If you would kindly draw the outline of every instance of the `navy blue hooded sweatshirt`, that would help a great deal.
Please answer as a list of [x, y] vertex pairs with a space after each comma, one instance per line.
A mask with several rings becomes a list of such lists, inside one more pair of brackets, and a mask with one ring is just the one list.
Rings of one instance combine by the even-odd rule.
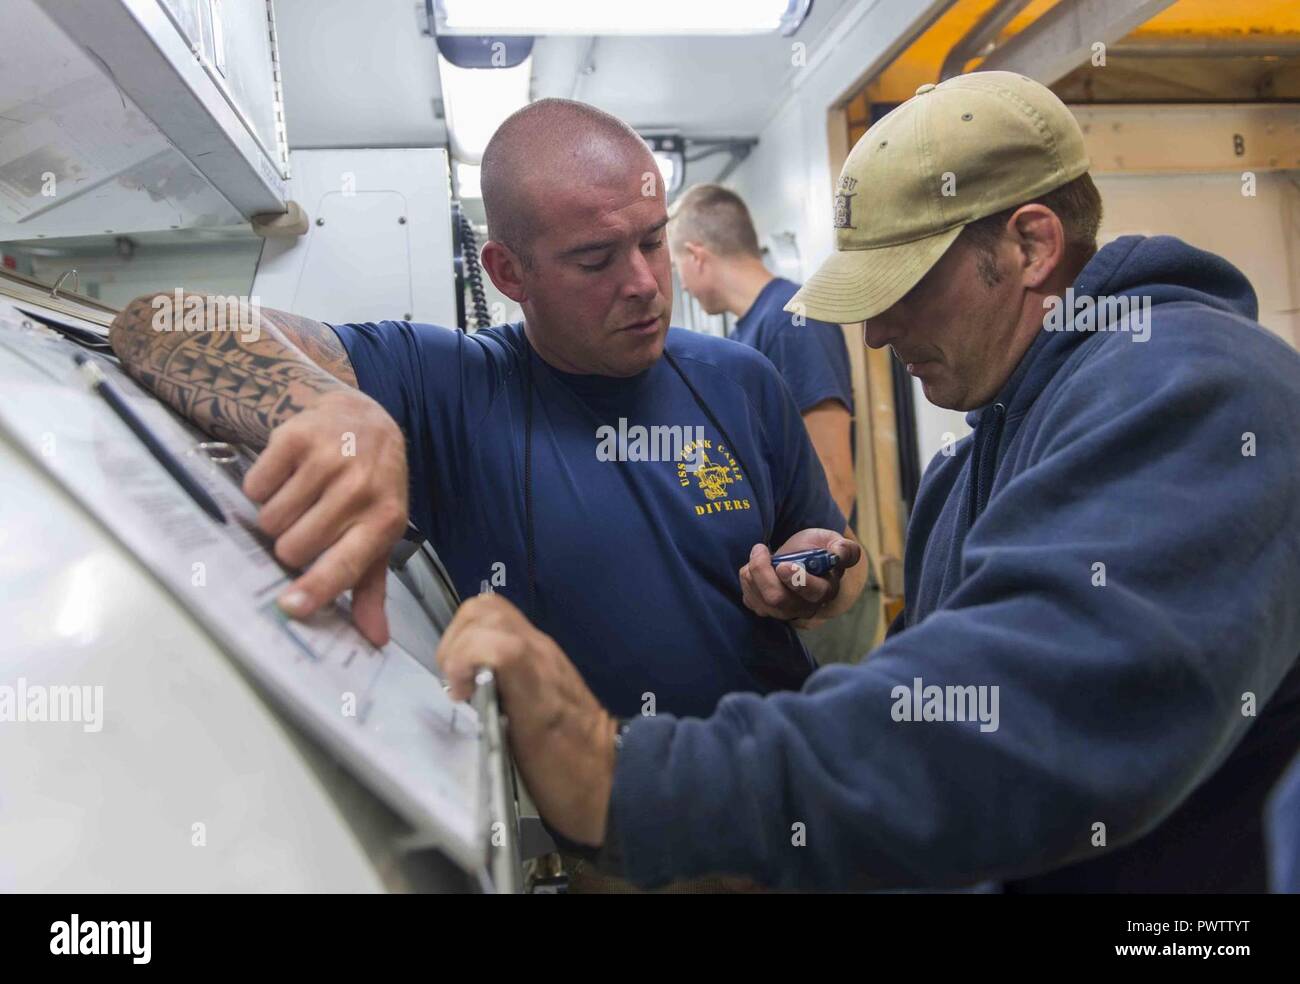
[[1269, 833], [1270, 885], [1272, 891], [1280, 893], [1300, 894], [1300, 755], [1294, 762], [1271, 795], [1266, 824]]
[[[709, 719], [660, 717], [635, 720], [618, 759], [602, 862], [644, 886], [714, 872], [748, 875], [777, 888], [951, 888], [996, 879], [1012, 890], [1216, 891], [1267, 889], [1261, 817], [1266, 794], [1300, 743], [1300, 549], [1300, 355], [1256, 324], [1257, 300], [1245, 277], [1226, 261], [1170, 237], [1128, 236], [1103, 247], [1077, 277], [1076, 296], [1151, 298], [1147, 341], [1128, 330], [1042, 331], [993, 404], [969, 415], [975, 432], [928, 467], [910, 522], [905, 560], [907, 609], [891, 636], [864, 664], [823, 667], [797, 693], [728, 695]], [[900, 695], [929, 687], [998, 688], [997, 716], [984, 720], [899, 720]]]

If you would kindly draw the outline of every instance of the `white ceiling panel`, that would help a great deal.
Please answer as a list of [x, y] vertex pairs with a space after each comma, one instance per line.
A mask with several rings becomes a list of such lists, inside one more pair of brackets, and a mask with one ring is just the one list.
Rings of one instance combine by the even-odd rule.
[[[557, 96], [582, 99], [619, 116], [640, 129], [676, 130], [691, 136], [755, 136], [783, 98], [796, 71], [794, 44], [805, 45], [799, 56], [811, 60], [823, 44], [834, 44], [833, 23], [852, 0], [814, 0], [812, 14], [795, 36], [538, 38], [534, 53], [533, 98]], [[275, 0], [285, 95], [287, 131], [291, 148], [445, 145], [445, 126], [434, 114], [434, 101], [440, 97], [434, 41], [421, 33], [420, 0]]]
[[288, 139], [291, 148], [444, 146], [446, 129], [434, 114], [434, 100], [440, 97], [435, 40], [421, 33], [419, 11], [424, 6], [416, 0], [274, 0], [281, 63]]
[[[795, 43], [805, 46], [798, 54], [807, 63], [822, 44], [833, 43], [833, 35], [827, 29], [850, 0], [815, 0], [811, 15], [794, 37], [773, 35], [730, 37], [604, 37], [593, 39], [540, 38], [534, 56], [535, 95], [577, 98], [611, 112], [640, 129], [674, 129], [691, 136], [756, 136], [786, 93], [797, 68]], [[579, 70], [585, 64], [592, 69], [586, 74]]]

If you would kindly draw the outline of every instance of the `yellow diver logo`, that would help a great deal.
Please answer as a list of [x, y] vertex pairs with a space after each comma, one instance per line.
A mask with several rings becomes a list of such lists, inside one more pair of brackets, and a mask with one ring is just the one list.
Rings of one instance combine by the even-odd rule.
[[[724, 445], [716, 445], [710, 440], [704, 439], [689, 443], [683, 449], [683, 453], [677, 464], [677, 474], [680, 485], [684, 488], [691, 487], [693, 478], [695, 487], [704, 493], [706, 502], [693, 506], [697, 517], [714, 513], [747, 510], [751, 508], [751, 500], [732, 498], [727, 488], [743, 480], [737, 461]], [[726, 462], [709, 458], [709, 449]]]
[[701, 450], [699, 454], [699, 466], [696, 472], [698, 487], [704, 491], [706, 496], [710, 500], [714, 500], [728, 496], [725, 485], [735, 482], [730, 473], [730, 466], [711, 463], [706, 451]]

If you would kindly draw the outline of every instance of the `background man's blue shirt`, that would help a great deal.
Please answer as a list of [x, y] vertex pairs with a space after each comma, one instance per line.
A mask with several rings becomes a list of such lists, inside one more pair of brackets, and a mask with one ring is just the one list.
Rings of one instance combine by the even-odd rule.
[[775, 366], [789, 387], [801, 414], [827, 399], [837, 400], [852, 414], [853, 404], [849, 359], [842, 329], [837, 325], [809, 319], [802, 324], [794, 324], [794, 315], [782, 310], [798, 290], [798, 285], [784, 278], [774, 278], [765, 286], [746, 313], [737, 321], [732, 338], [762, 352]]
[[[495, 588], [523, 610], [566, 651], [601, 702], [617, 715], [641, 714], [646, 692], [654, 694], [656, 712], [704, 717], [728, 691], [797, 687], [812, 669], [807, 653], [786, 623], [758, 617], [743, 607], [737, 575], [755, 542], [778, 546], [801, 528], [844, 526], [789, 392], [766, 359], [733, 342], [671, 328], [666, 346], [738, 448], [730, 448], [666, 359], [630, 379], [565, 374], [548, 367], [525, 344], [521, 324], [468, 334], [431, 325], [383, 322], [333, 326], [346, 348], [362, 390], [382, 404], [407, 434], [413, 520], [430, 539], [463, 597], [472, 596], [502, 568], [506, 583]], [[618, 426], [703, 427], [711, 481], [684, 470], [680, 461], [598, 461], [598, 429]], [[530, 358], [533, 378], [532, 493], [536, 543], [537, 611], [528, 611], [524, 507], [524, 358]]]

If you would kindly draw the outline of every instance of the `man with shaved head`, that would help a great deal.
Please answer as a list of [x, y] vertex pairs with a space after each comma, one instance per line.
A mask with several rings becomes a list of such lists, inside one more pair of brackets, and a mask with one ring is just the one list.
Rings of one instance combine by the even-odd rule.
[[[506, 119], [484, 152], [481, 181], [491, 234], [481, 261], [498, 288], [523, 308], [524, 322], [468, 333], [401, 321], [329, 325], [266, 311], [256, 343], [234, 332], [157, 333], [149, 329], [158, 302], [142, 297], [115, 321], [111, 341], [132, 374], [214, 433], [265, 449], [244, 483], [282, 560], [308, 568], [279, 601], [290, 615], [306, 616], [350, 586], [357, 625], [377, 644], [388, 640], [383, 608], [384, 562], [409, 515], [437, 549], [462, 597], [488, 588], [510, 599], [570, 654], [591, 691], [619, 715], [706, 716], [728, 692], [798, 688], [814, 667], [793, 628], [834, 617], [852, 605], [865, 579], [861, 553], [833, 499], [794, 402], [772, 365], [744, 345], [669, 327], [671, 287], [664, 184], [646, 143], [625, 123], [581, 103], [543, 99]], [[827, 549], [839, 563], [822, 577], [789, 562], [773, 567], [773, 553]], [[201, 361], [230, 385], [216, 386], [176, 367]], [[339, 455], [341, 433], [355, 433], [355, 456]]]
[[[797, 688], [814, 668], [792, 625], [823, 621], [847, 609], [862, 588], [864, 569], [791, 400], [771, 366], [738, 344], [670, 328], [671, 288], [663, 181], [647, 145], [628, 125], [590, 106], [565, 100], [543, 100], [518, 111], [502, 124], [483, 153], [481, 180], [490, 231], [481, 262], [499, 290], [522, 307], [525, 321], [468, 334], [401, 322], [334, 326], [362, 390], [383, 406], [407, 435], [413, 521], [429, 535], [463, 596], [491, 586], [571, 651], [588, 685], [621, 714], [707, 715], [727, 692]], [[842, 565], [824, 578], [770, 560], [773, 553], [816, 548], [834, 551]]]
[[[646, 369], [662, 355], [671, 308], [670, 281], [659, 276], [667, 265], [667, 247], [663, 243], [666, 216], [657, 167], [644, 141], [624, 122], [585, 104], [549, 98], [532, 104], [506, 120], [488, 144], [482, 159], [481, 182], [490, 238], [483, 250], [482, 263], [499, 289], [525, 309], [529, 345], [552, 367], [567, 372], [628, 378]], [[601, 277], [617, 247], [630, 237], [641, 243], [643, 259], [620, 273]]]

